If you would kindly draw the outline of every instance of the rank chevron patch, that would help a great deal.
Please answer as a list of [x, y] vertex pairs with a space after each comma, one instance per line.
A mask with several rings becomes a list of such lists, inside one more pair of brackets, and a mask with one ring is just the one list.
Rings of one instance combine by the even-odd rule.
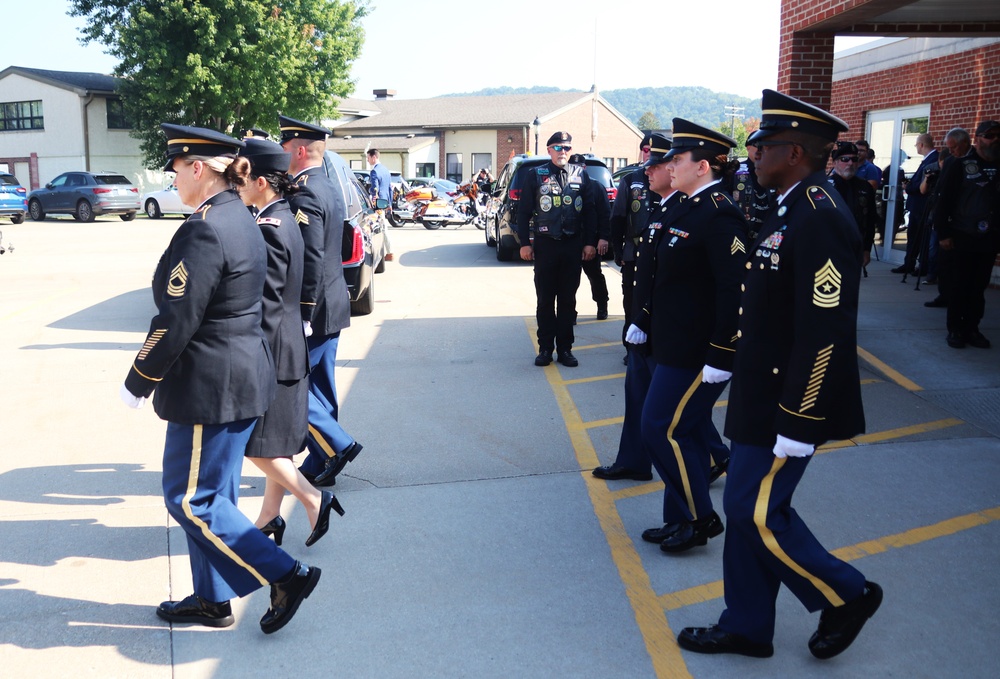
[[295, 220], [298, 224], [303, 225], [309, 225], [309, 218], [300, 208], [295, 214]]
[[189, 275], [183, 260], [174, 267], [171, 272], [167, 289], [167, 294], [172, 297], [181, 297], [185, 294], [187, 280]]
[[829, 258], [821, 269], [816, 272], [814, 279], [813, 303], [820, 308], [834, 308], [839, 306], [842, 276]]
[[738, 252], [746, 253], [744, 244], [740, 241], [738, 237], [735, 236], [731, 245], [731, 254], [734, 255]]

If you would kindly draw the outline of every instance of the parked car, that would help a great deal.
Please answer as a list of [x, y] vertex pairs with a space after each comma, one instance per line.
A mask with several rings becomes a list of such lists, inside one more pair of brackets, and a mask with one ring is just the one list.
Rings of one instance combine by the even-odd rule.
[[194, 208], [183, 203], [180, 198], [175, 186], [171, 185], [161, 190], [147, 193], [142, 197], [141, 203], [148, 218], [157, 219], [166, 214], [176, 214], [187, 216], [194, 212]]
[[0, 217], [8, 217], [13, 224], [23, 223], [27, 209], [26, 190], [12, 173], [0, 172]]
[[641, 168], [642, 164], [631, 164], [617, 170], [612, 174], [612, 178], [616, 186], [621, 180], [625, 176], [636, 170]]
[[[510, 261], [514, 259], [521, 246], [516, 230], [516, 213], [524, 172], [549, 162], [549, 157], [521, 154], [511, 158], [503, 168], [492, 186], [492, 194], [498, 206], [485, 228], [486, 245], [495, 248], [498, 261]], [[604, 188], [608, 197], [610, 214], [610, 205], [615, 199], [617, 188], [607, 167], [601, 160], [590, 154], [574, 156], [574, 162], [584, 162], [588, 176]]]
[[33, 220], [40, 221], [45, 219], [46, 214], [71, 214], [80, 222], [92, 222], [97, 215], [116, 214], [124, 221], [133, 220], [140, 208], [138, 189], [123, 175], [114, 173], [73, 171], [61, 174], [42, 188], [32, 191], [28, 196], [28, 211]]
[[384, 272], [388, 244], [386, 238], [388, 223], [384, 215], [388, 202], [380, 199], [374, 206], [347, 162], [336, 153], [328, 150], [324, 156], [324, 170], [333, 181], [346, 208], [342, 253], [344, 273], [351, 299], [351, 311], [353, 315], [365, 315], [374, 311], [375, 295], [374, 274]]

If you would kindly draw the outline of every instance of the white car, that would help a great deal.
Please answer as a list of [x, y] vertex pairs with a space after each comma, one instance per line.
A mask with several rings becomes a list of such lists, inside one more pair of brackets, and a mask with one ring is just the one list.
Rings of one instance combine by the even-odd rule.
[[186, 205], [181, 201], [175, 187], [171, 185], [161, 190], [148, 193], [143, 196], [142, 203], [143, 208], [149, 218], [157, 219], [166, 214], [178, 214], [186, 216], [194, 213], [194, 208]]

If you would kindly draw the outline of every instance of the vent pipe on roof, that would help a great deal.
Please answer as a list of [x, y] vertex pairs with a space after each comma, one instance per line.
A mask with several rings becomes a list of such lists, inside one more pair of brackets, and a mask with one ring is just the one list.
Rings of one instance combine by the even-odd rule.
[[397, 94], [396, 90], [388, 89], [374, 89], [373, 93], [376, 99], [376, 101], [381, 100], [385, 100], [393, 98]]

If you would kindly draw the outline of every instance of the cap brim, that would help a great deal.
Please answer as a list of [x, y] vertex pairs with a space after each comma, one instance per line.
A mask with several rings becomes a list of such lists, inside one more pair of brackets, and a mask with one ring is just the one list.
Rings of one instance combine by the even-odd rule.
[[751, 143], [772, 137], [784, 130], [772, 130], [758, 129], [747, 138], [747, 143]]
[[163, 168], [162, 172], [174, 172], [173, 166], [175, 161], [179, 156], [175, 156], [168, 158]]

